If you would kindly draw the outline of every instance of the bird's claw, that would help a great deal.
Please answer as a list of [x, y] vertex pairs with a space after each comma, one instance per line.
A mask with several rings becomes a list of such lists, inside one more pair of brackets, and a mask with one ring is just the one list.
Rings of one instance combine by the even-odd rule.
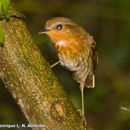
[[87, 122], [85, 117], [82, 113], [82, 111], [83, 110], [79, 109], [77, 110], [80, 116], [82, 117], [81, 121], [87, 128]]
[[85, 116], [83, 114], [82, 118], [82, 122], [87, 128], [87, 122]]

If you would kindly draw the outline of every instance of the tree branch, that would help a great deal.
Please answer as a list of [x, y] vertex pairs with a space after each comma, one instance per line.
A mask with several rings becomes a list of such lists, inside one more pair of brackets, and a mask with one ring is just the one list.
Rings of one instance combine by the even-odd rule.
[[[12, 17], [7, 22], [4, 18], [0, 21], [0, 25], [2, 25], [4, 32], [5, 36], [5, 40], [4, 47], [0, 47], [0, 75], [6, 87], [11, 93], [22, 110], [30, 124], [44, 124], [46, 129], [52, 130], [72, 129], [85, 130], [86, 128], [82, 125], [80, 116], [78, 114], [63, 88], [59, 83], [50, 68], [50, 66], [43, 57], [39, 50], [33, 41], [31, 36], [22, 20]], [[40, 127], [36, 129], [41, 129]]]

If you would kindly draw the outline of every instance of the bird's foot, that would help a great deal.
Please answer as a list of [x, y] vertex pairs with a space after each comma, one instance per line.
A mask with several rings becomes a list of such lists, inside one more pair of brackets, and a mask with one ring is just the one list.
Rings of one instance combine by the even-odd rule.
[[80, 109], [77, 110], [81, 117], [82, 117], [81, 121], [87, 128], [87, 122], [84, 114], [82, 114], [82, 110]]
[[79, 109], [76, 111], [78, 112], [81, 117], [82, 115], [82, 111], [83, 110]]
[[87, 128], [87, 123], [86, 119], [84, 115], [82, 115], [82, 122]]

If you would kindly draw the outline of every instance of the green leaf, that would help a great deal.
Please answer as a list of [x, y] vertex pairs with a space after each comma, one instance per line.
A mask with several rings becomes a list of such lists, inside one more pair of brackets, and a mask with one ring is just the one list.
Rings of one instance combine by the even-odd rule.
[[0, 16], [2, 12], [2, 4], [0, 0]]
[[0, 15], [4, 15], [6, 18], [7, 19], [11, 18], [10, 17], [8, 10], [9, 6], [10, 0], [0, 0]]
[[0, 44], [2, 44], [3, 46], [5, 38], [4, 37], [4, 32], [2, 26], [0, 24]]

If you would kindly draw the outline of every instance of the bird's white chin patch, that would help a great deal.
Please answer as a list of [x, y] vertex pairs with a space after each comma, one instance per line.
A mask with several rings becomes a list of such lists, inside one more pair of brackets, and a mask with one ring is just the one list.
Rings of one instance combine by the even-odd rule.
[[55, 43], [59, 45], [61, 46], [66, 44], [66, 41], [65, 40], [61, 40]]

